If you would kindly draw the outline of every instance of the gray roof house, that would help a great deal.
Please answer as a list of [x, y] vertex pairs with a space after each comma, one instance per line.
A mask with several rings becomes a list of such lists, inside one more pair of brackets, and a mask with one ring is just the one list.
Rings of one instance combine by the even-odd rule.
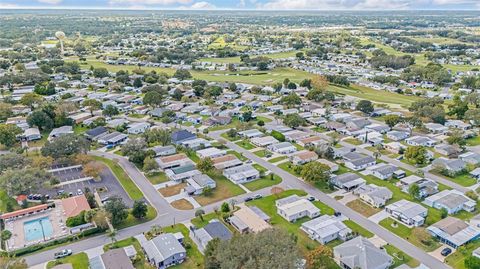
[[384, 187], [380, 187], [376, 185], [372, 184], [367, 184], [369, 185], [362, 185], [353, 191], [353, 193], [359, 196], [361, 200], [377, 208], [382, 207], [392, 198], [393, 194], [388, 188]]
[[396, 141], [400, 141], [405, 139], [409, 137], [409, 133], [408, 132], [393, 130], [388, 132], [387, 131], [386, 137], [391, 140]]
[[371, 156], [361, 154], [354, 152], [352, 152], [347, 154], [343, 157], [345, 160], [345, 166], [355, 171], [358, 171], [374, 165], [376, 164], [376, 159]]
[[357, 174], [353, 173], [345, 173], [336, 176], [332, 176], [330, 180], [331, 184], [335, 185], [337, 187], [348, 191], [356, 188], [364, 184], [365, 184], [366, 181]]
[[171, 155], [176, 153], [176, 149], [173, 145], [170, 145], [166, 146], [156, 146], [151, 149], [155, 152], [155, 157], [164, 156], [166, 156]]
[[471, 164], [475, 165], [480, 164], [480, 154], [472, 152], [467, 152], [458, 156], [458, 158], [470, 164]]
[[376, 177], [380, 179], [385, 180], [391, 178], [394, 174], [397, 175], [401, 174], [402, 171], [404, 175], [403, 170], [399, 169], [397, 166], [389, 164], [380, 164], [376, 167], [371, 169], [371, 174]]
[[211, 178], [207, 175], [203, 174], [197, 174], [187, 179], [187, 184], [188, 184], [185, 188], [185, 190], [188, 194], [193, 195], [198, 195], [202, 194], [204, 189], [208, 187], [208, 188], [213, 189], [216, 187], [216, 182]]
[[424, 198], [428, 196], [432, 195], [438, 192], [438, 183], [432, 180], [414, 175], [410, 175], [410, 176], [400, 179], [399, 183], [401, 188], [403, 192], [408, 193], [411, 185], [416, 184], [419, 188], [419, 197], [417, 198]]
[[184, 141], [191, 140], [196, 138], [196, 135], [191, 133], [191, 132], [184, 130], [180, 130], [175, 132], [171, 134], [172, 143], [177, 144], [179, 144]]
[[448, 217], [437, 222], [427, 228], [427, 229], [433, 236], [437, 238], [442, 242], [456, 249], [457, 248], [467, 243], [480, 238], [480, 228], [467, 224], [465, 221], [449, 216]]
[[260, 176], [260, 172], [251, 165], [247, 164], [243, 165], [237, 166], [223, 170], [223, 175], [236, 184], [240, 184], [254, 180], [259, 178]]
[[366, 238], [360, 236], [345, 242], [333, 248], [334, 256], [335, 261], [343, 268], [370, 269], [386, 269], [390, 267], [393, 261], [392, 257], [388, 255], [386, 251], [376, 247]]
[[476, 202], [468, 197], [460, 191], [454, 190], [445, 190], [440, 192], [425, 199], [424, 202], [427, 205], [438, 209], [445, 208], [449, 214], [454, 214], [462, 210], [470, 212], [474, 211], [476, 206]]
[[431, 163], [435, 166], [433, 167], [438, 167], [442, 169], [445, 169], [449, 174], [453, 175], [458, 173], [462, 171], [467, 168], [467, 163], [464, 161], [460, 159], [449, 159], [442, 157], [441, 157], [436, 159]]
[[395, 219], [397, 219], [407, 225], [417, 227], [423, 225], [423, 224], [428, 213], [428, 210], [424, 207], [416, 203], [404, 199], [386, 206], [385, 208], [388, 213]]
[[208, 243], [212, 240], [217, 238], [223, 241], [228, 240], [232, 238], [232, 234], [230, 231], [223, 223], [216, 219], [212, 219], [206, 226], [202, 228], [196, 229], [193, 226], [190, 230], [190, 236], [197, 245], [202, 254]]
[[324, 215], [306, 222], [301, 225], [301, 229], [307, 233], [311, 239], [315, 240], [321, 243], [321, 244], [325, 244], [336, 239], [340, 239], [344, 241], [348, 239], [352, 232], [352, 230], [345, 225], [341, 220], [336, 217], [328, 215]]
[[183, 235], [180, 233], [175, 234], [167, 233], [158, 235], [158, 236], [150, 240], [139, 240], [139, 241], [149, 263], [159, 269], [163, 269], [168, 267], [182, 263], [186, 258], [186, 251], [181, 242], [183, 242]]
[[116, 248], [118, 249], [113, 249], [106, 252], [98, 256], [93, 257], [89, 261], [89, 268], [92, 269], [134, 269], [134, 268], [130, 259], [127, 255], [124, 248]]

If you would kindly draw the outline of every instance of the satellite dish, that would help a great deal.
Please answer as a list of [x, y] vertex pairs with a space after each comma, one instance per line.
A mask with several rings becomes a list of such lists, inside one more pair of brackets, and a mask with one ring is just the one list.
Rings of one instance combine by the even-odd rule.
[[65, 38], [66, 37], [64, 32], [60, 31], [58, 31], [55, 33], [55, 37], [60, 41], [61, 49], [61, 51], [62, 55], [64, 52], [64, 46], [63, 41]]

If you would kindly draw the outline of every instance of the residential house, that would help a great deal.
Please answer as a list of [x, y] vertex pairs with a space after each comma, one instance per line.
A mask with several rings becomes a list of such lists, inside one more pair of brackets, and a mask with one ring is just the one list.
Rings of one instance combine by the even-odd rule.
[[213, 147], [204, 149], [200, 150], [197, 150], [196, 153], [200, 158], [215, 158], [223, 156], [227, 154], [226, 150], [221, 150], [217, 148]]
[[262, 137], [254, 137], [250, 139], [250, 142], [256, 146], [259, 147], [267, 147], [271, 145], [279, 143], [279, 141], [273, 137], [271, 136], [266, 136]]
[[262, 137], [264, 134], [260, 131], [257, 129], [251, 129], [247, 130], [239, 132], [237, 133], [242, 137], [244, 137], [249, 139], [257, 137]]
[[449, 159], [442, 157], [438, 158], [436, 158], [432, 163], [432, 165], [436, 168], [437, 168], [441, 169], [447, 173], [451, 176], [454, 176], [465, 171], [467, 167], [467, 163], [459, 159]]
[[159, 165], [160, 169], [166, 169], [183, 166], [189, 164], [193, 164], [193, 163], [184, 153], [180, 153], [174, 155], [156, 158], [155, 159]]
[[155, 157], [167, 156], [172, 155], [176, 153], [176, 149], [175, 146], [171, 145], [166, 145], [168, 146], [156, 146], [152, 148], [153, 152], [155, 153]]
[[369, 168], [371, 175], [383, 180], [386, 180], [393, 177], [397, 178], [401, 178], [405, 176], [405, 172], [397, 167], [397, 166], [389, 164], [380, 164], [373, 167]]
[[297, 152], [289, 156], [290, 161], [294, 164], [297, 165], [301, 165], [309, 162], [314, 161], [318, 159], [318, 155], [315, 152], [311, 151], [305, 150], [303, 151]]
[[75, 133], [73, 132], [73, 128], [74, 127], [66, 125], [68, 126], [62, 126], [58, 128], [54, 128], [50, 133], [48, 139], [49, 141], [53, 140], [53, 139], [63, 135], [71, 134]]
[[251, 165], [247, 164], [237, 166], [223, 170], [223, 175], [236, 184], [241, 184], [255, 180], [259, 178], [260, 178], [260, 172]]
[[390, 152], [394, 153], [399, 154], [404, 151], [407, 147], [402, 144], [398, 142], [392, 142], [388, 143], [384, 143], [383, 145], [384, 149], [389, 151]]
[[386, 135], [387, 138], [394, 141], [401, 141], [408, 138], [410, 136], [409, 132], [400, 131], [394, 130], [387, 132]]
[[467, 152], [458, 156], [459, 159], [469, 164], [476, 165], [480, 164], [480, 154], [472, 152]]
[[185, 141], [191, 140], [196, 138], [196, 135], [186, 130], [180, 130], [173, 133], [172, 133], [171, 137], [172, 143], [177, 144], [177, 145]]
[[306, 222], [301, 225], [301, 229], [307, 233], [311, 239], [315, 240], [324, 245], [325, 244], [337, 239], [343, 240], [344, 241], [348, 239], [352, 232], [352, 230], [346, 226], [343, 222], [336, 217], [328, 215], [324, 215], [317, 218], [310, 220]]
[[180, 166], [167, 169], [164, 170], [166, 175], [169, 180], [177, 182], [182, 182], [186, 181], [196, 175], [198, 175], [202, 174], [198, 169], [197, 171], [196, 167], [193, 162], [188, 162], [190, 163], [185, 163]]
[[364, 169], [370, 166], [372, 166], [376, 164], [376, 162], [375, 158], [371, 157], [372, 156], [365, 155], [355, 152], [351, 152], [344, 155], [343, 158], [345, 162], [345, 166], [355, 171], [363, 170]]
[[406, 143], [411, 146], [418, 146], [433, 147], [438, 142], [428, 137], [422, 136], [414, 136], [406, 139], [405, 140]]
[[38, 128], [34, 127], [33, 128], [29, 128], [24, 130], [23, 134], [21, 134], [17, 135], [17, 139], [19, 139], [22, 141], [29, 141], [40, 140], [42, 136]]
[[289, 142], [282, 142], [278, 143], [267, 146], [267, 149], [280, 154], [289, 154], [297, 151], [297, 149], [294, 145]]
[[127, 141], [128, 137], [128, 135], [118, 132], [113, 132], [111, 133], [106, 133], [95, 138], [94, 137], [94, 142], [95, 140], [100, 144], [108, 146], [116, 146]]
[[445, 122], [445, 126], [451, 128], [453, 128], [463, 130], [467, 130], [471, 128], [472, 126], [471, 124], [463, 122], [464, 121], [458, 120], [448, 120]]
[[104, 134], [108, 133], [108, 129], [105, 127], [103, 126], [99, 126], [89, 130], [88, 129], [85, 133], [85, 137], [86, 135], [87, 139], [92, 140], [92, 141]]
[[212, 161], [215, 168], [219, 170], [222, 170], [230, 168], [237, 166], [242, 165], [242, 161], [238, 159], [235, 155], [231, 154], [227, 154], [227, 155], [215, 158], [212, 158]]
[[379, 249], [367, 239], [361, 236], [359, 236], [351, 240], [345, 242], [333, 248], [334, 260], [339, 264], [341, 268], [348, 269], [387, 269], [391, 267], [393, 260], [391, 256], [383, 249]]
[[345, 173], [343, 174], [331, 176], [330, 183], [337, 187], [337, 188], [346, 190], [347, 191], [358, 188], [359, 186], [364, 185], [366, 181], [361, 177], [357, 174], [353, 173]]
[[218, 239], [222, 241], [230, 240], [233, 236], [229, 229], [220, 221], [216, 219], [212, 219], [208, 224], [201, 228], [197, 228], [193, 227], [190, 229], [190, 236], [197, 245], [202, 254], [209, 242], [214, 239]]
[[357, 188], [353, 190], [353, 193], [359, 196], [361, 200], [369, 204], [374, 207], [379, 208], [385, 206], [388, 201], [392, 198], [393, 194], [388, 188], [384, 187], [380, 187], [376, 185], [372, 184], [367, 185], [363, 184]]
[[399, 184], [403, 192], [408, 193], [409, 193], [410, 187], [413, 185], [417, 185], [419, 188], [419, 197], [416, 197], [421, 199], [434, 194], [438, 192], [438, 183], [432, 180], [424, 178], [414, 175], [410, 175], [410, 176], [400, 179]]
[[435, 151], [440, 154], [444, 156], [451, 157], [455, 157], [459, 155], [459, 152], [460, 154], [462, 150], [458, 147], [453, 145], [445, 144], [439, 144], [434, 146]]
[[226, 125], [230, 123], [231, 123], [232, 119], [230, 116], [213, 116], [209, 118], [208, 117], [207, 124], [211, 126], [212, 125]]
[[259, 232], [272, 227], [269, 223], [266, 222], [262, 216], [253, 210], [249, 207], [244, 205], [240, 205], [240, 209], [232, 213], [234, 214], [229, 219], [229, 223], [241, 233], [248, 233], [252, 232], [254, 233]]
[[136, 122], [131, 124], [130, 123], [128, 130], [127, 128], [127, 133], [132, 134], [141, 134], [143, 133], [150, 128], [150, 124], [146, 122]]
[[124, 248], [119, 248], [115, 249], [111, 249], [104, 253], [100, 255], [94, 257], [89, 260], [89, 269], [134, 269], [132, 262], [129, 257], [128, 257]]
[[474, 211], [476, 206], [476, 202], [471, 199], [461, 192], [457, 190], [444, 190], [440, 192], [425, 199], [424, 202], [427, 205], [439, 209], [445, 208], [449, 214], [454, 214], [462, 210], [469, 212]]
[[314, 218], [320, 216], [320, 209], [313, 204], [305, 198], [301, 198], [296, 195], [291, 195], [291, 196], [284, 198], [276, 200], [275, 202], [277, 209], [277, 213], [285, 219], [290, 222], [295, 222], [295, 221], [304, 217]]
[[302, 139], [309, 137], [310, 135], [306, 132], [301, 131], [297, 130], [294, 130], [283, 133], [284, 137], [285, 135], [286, 140], [291, 142], [295, 142]]
[[436, 134], [445, 133], [447, 130], [448, 132], [448, 127], [446, 127], [443, 125], [436, 123], [427, 123], [424, 125], [427, 130], [432, 133]]
[[207, 148], [211, 146], [211, 142], [203, 138], [193, 138], [195, 139], [191, 139], [180, 142], [181, 145], [187, 148], [194, 149], [192, 150], [197, 150], [203, 148]]
[[205, 188], [214, 189], [216, 186], [216, 182], [211, 178], [207, 175], [203, 174], [197, 174], [187, 179], [187, 185], [185, 188], [185, 192], [190, 195], [198, 195], [202, 194]]
[[385, 209], [391, 216], [392, 218], [396, 219], [409, 226], [413, 226], [417, 227], [423, 225], [426, 217], [429, 211], [424, 207], [416, 203], [404, 199], [386, 206]]
[[177, 265], [183, 263], [187, 257], [186, 249], [183, 246], [181, 242], [183, 242], [183, 235], [180, 233], [173, 234], [171, 233], [165, 233], [157, 236], [150, 240], [146, 240], [144, 236], [139, 242], [145, 254], [147, 261], [156, 268], [161, 269], [167, 268], [171, 266]]
[[339, 170], [339, 166], [338, 164], [328, 160], [324, 159], [320, 159], [322, 158], [316, 160], [316, 161], [322, 164], [326, 165], [330, 168], [330, 172], [333, 173]]
[[329, 143], [329, 142], [323, 139], [318, 136], [311, 136], [297, 141], [297, 143], [301, 146], [306, 147], [311, 146], [315, 146], [324, 145], [322, 144], [328, 145]]
[[449, 216], [431, 225], [427, 229], [433, 236], [437, 238], [443, 243], [456, 249], [459, 247], [477, 239], [480, 238], [480, 228], [467, 224], [465, 221]]

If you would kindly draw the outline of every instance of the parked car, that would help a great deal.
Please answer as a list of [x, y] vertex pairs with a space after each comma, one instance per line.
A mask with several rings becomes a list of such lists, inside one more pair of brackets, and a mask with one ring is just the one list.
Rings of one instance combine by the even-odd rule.
[[251, 197], [247, 197], [247, 199], [246, 197], [244, 201], [246, 202], [251, 201], [254, 199]]
[[261, 194], [257, 194], [253, 196], [253, 198], [254, 200], [259, 199], [261, 199], [263, 196]]
[[72, 250], [70, 249], [63, 249], [62, 251], [55, 253], [54, 254], [54, 258], [57, 259], [65, 257], [72, 255]]
[[306, 198], [308, 199], [307, 200], [311, 202], [315, 201], [315, 197], [311, 196], [310, 196]]
[[447, 256], [452, 253], [452, 249], [447, 247], [448, 248], [444, 248], [441, 252], [441, 255], [446, 257]]
[[77, 195], [82, 195], [83, 193], [84, 192], [80, 189], [77, 190]]
[[341, 212], [336, 211], [335, 213], [334, 211], [334, 216], [339, 217], [337, 216], [341, 216]]

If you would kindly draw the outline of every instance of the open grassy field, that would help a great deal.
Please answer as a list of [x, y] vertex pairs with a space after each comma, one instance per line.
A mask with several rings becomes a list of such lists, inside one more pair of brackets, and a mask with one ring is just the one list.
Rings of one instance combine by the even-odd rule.
[[[271, 59], [282, 59], [291, 57], [295, 57], [297, 52], [299, 52], [299, 50], [294, 50], [296, 51], [283, 52], [267, 54], [256, 55], [250, 57], [267, 57]], [[235, 56], [237, 57], [216, 58], [202, 58], [198, 61], [204, 62], [221, 63], [240, 63], [241, 61], [239, 56]]]
[[217, 38], [211, 43], [208, 45], [208, 49], [214, 50], [219, 49], [230, 48], [234, 50], [242, 51], [248, 48], [248, 46], [239, 45], [234, 42], [226, 42], [225, 38], [223, 36]]
[[148, 180], [153, 184], [158, 184], [169, 181], [169, 180], [164, 172], [154, 172], [152, 173], [146, 173], [145, 175]]

